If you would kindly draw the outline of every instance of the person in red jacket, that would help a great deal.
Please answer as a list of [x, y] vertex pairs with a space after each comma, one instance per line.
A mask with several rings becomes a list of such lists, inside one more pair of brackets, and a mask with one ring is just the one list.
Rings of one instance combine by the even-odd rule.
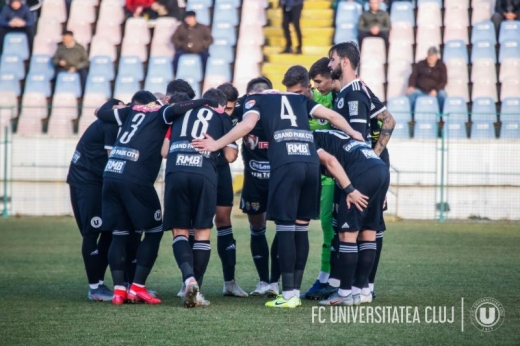
[[147, 17], [149, 18], [154, 16], [154, 11], [152, 10], [152, 6], [155, 2], [155, 0], [125, 0], [125, 11], [128, 17]]

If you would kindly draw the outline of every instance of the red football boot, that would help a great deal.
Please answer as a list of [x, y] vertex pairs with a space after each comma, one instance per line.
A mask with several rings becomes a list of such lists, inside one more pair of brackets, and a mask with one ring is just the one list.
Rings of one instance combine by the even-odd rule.
[[161, 300], [150, 295], [146, 288], [147, 287], [141, 287], [134, 284], [132, 284], [128, 292], [128, 297], [136, 297], [149, 304], [160, 304]]

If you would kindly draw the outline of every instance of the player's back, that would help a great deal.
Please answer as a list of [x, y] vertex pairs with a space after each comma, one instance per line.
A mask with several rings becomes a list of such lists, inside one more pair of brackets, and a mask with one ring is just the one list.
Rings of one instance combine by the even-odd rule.
[[203, 138], [203, 134], [207, 134], [215, 139], [218, 139], [231, 130], [232, 124], [226, 114], [217, 113], [212, 109], [208, 107], [200, 107], [189, 111], [182, 117], [175, 120], [172, 126], [172, 133], [167, 163], [166, 172], [187, 172], [197, 174], [203, 174], [216, 181], [216, 168], [219, 152], [198, 152], [191, 144], [192, 139]]
[[305, 96], [290, 93], [270, 92], [271, 91], [253, 95], [248, 98], [244, 107], [246, 112], [252, 111], [259, 114], [260, 120], [259, 121], [269, 142], [268, 154], [272, 170], [287, 163], [298, 162], [319, 163], [313, 141], [313, 136], [309, 126], [309, 116], [319, 105]]

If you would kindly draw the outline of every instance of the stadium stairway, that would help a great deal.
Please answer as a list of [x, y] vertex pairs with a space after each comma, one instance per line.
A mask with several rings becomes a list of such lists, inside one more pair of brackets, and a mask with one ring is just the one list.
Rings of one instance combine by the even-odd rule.
[[[304, 4], [304, 8], [302, 12], [300, 24], [302, 32], [303, 42], [303, 54], [299, 55], [293, 54], [280, 54], [285, 47], [285, 41], [282, 26], [282, 11], [278, 6], [278, 0], [269, 0], [270, 5], [267, 11], [268, 26], [264, 27], [264, 31], [266, 42], [263, 51], [265, 57], [265, 61], [262, 67], [262, 74], [269, 78], [273, 83], [274, 89], [285, 90], [281, 82], [286, 71], [292, 65], [299, 64], [309, 69], [312, 64], [318, 59], [327, 55], [332, 43], [334, 34], [334, 10], [332, 6], [335, 0], [306, 0]], [[291, 24], [291, 31], [294, 49], [297, 42], [296, 36], [293, 28]]]

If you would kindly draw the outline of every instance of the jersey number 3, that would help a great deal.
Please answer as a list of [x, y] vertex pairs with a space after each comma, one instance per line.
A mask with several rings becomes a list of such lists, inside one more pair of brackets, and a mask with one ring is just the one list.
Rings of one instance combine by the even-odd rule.
[[137, 131], [139, 126], [145, 118], [145, 114], [141, 113], [136, 113], [132, 119], [131, 124], [131, 129], [130, 131], [126, 131], [121, 135], [120, 139], [120, 143], [125, 144], [129, 143], [129, 142], [134, 135], [136, 131]]
[[290, 120], [291, 122], [291, 126], [293, 127], [297, 127], [297, 118], [294, 113], [290, 103], [287, 97], [282, 95], [281, 100], [281, 119]]

